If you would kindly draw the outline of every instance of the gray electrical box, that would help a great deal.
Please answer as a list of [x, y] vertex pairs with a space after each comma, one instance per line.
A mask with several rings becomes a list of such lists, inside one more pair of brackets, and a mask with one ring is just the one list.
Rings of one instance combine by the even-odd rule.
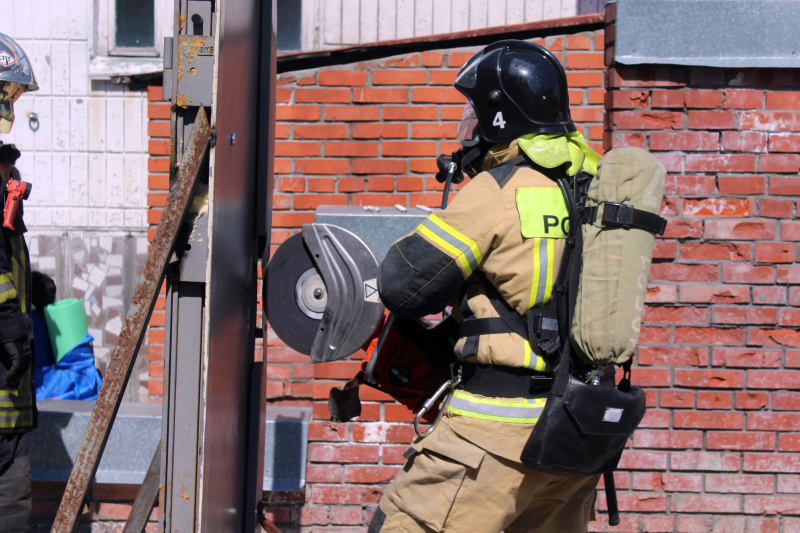
[[800, 16], [800, 2], [781, 0], [616, 0], [615, 45], [615, 61], [622, 64], [664, 64], [721, 67], [800, 68], [800, 32], [797, 27]]
[[375, 254], [379, 261], [383, 260], [389, 249], [395, 241], [411, 232], [418, 225], [434, 211], [432, 209], [420, 208], [376, 207], [354, 206], [319, 206], [315, 212], [315, 222], [336, 225], [353, 232], [366, 242]]

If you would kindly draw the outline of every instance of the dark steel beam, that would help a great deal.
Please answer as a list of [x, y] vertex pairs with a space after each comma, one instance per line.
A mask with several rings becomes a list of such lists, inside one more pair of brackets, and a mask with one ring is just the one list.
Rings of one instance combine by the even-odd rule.
[[176, 243], [179, 232], [191, 200], [198, 172], [209, 144], [211, 131], [205, 110], [200, 108], [181, 162], [176, 181], [170, 192], [130, 305], [101, 389], [90, 419], [82, 445], [66, 487], [51, 533], [72, 533], [85, 498], [89, 484], [94, 476], [107, 441], [111, 426], [118, 410], [124, 389], [143, 338], [168, 264]]

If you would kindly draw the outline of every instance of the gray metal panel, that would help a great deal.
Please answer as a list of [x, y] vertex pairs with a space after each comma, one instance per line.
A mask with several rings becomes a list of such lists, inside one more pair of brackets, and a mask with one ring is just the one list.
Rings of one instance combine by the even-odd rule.
[[408, 234], [432, 212], [418, 208], [407, 208], [405, 212], [394, 207], [367, 208], [355, 206], [319, 206], [315, 212], [315, 222], [336, 225], [348, 230], [361, 237], [374, 252], [379, 261], [383, 259], [391, 246], [396, 240]]
[[228, 0], [217, 3], [218, 67], [216, 77], [214, 121], [217, 139], [211, 162], [210, 199], [209, 266], [207, 276], [207, 333], [203, 380], [201, 384], [201, 431], [202, 441], [199, 530], [203, 532], [242, 531], [246, 523], [255, 519], [255, 504], [247, 499], [248, 466], [247, 462], [250, 379], [254, 355], [256, 303], [256, 250], [255, 189], [259, 80], [259, 48], [261, 4], [260, 0]]
[[[165, 341], [168, 348], [165, 359], [165, 382], [169, 384], [164, 397], [164, 415], [167, 422], [163, 427], [162, 437], [165, 454], [163, 461], [165, 477], [164, 492], [164, 519], [170, 531], [185, 530], [195, 524], [198, 502], [198, 457], [202, 455], [198, 438], [199, 392], [201, 371], [205, 284], [179, 280], [174, 268], [168, 275], [167, 304], [167, 322]], [[192, 257], [186, 255], [181, 263], [181, 271], [191, 270]], [[192, 248], [193, 252], [206, 247], [198, 245]]]
[[[36, 403], [39, 413], [39, 427], [31, 433], [29, 443], [32, 479], [38, 481], [67, 481], [80, 448], [95, 402], [71, 400], [43, 400]], [[95, 483], [141, 484], [161, 435], [161, 408], [160, 404], [122, 402], [94, 479]]]
[[[116, 484], [141, 484], [153, 453], [161, 438], [162, 406], [156, 403], [123, 402], [117, 414], [105, 452], [100, 463], [94, 482]], [[39, 410], [39, 426], [29, 437], [32, 477], [36, 481], [66, 481], [81, 445], [94, 402], [69, 400], [42, 400], [36, 403]], [[312, 409], [307, 407], [275, 406], [269, 409], [265, 426], [264, 447], [263, 490], [278, 491], [295, 491], [304, 487], [309, 422], [312, 416]], [[195, 455], [178, 451], [176, 462], [180, 459], [196, 461]], [[178, 431], [184, 431], [195, 422], [178, 420]]]
[[800, 68], [800, 33], [797, 28], [800, 17], [800, 2], [783, 0], [617, 0], [615, 61], [624, 64], [665, 64], [722, 67], [763, 67]]
[[312, 415], [312, 409], [308, 407], [300, 407], [281, 406], [268, 409], [265, 430], [265, 442], [263, 486], [264, 491], [297, 491], [305, 485], [305, 477], [308, 434], [308, 425]]

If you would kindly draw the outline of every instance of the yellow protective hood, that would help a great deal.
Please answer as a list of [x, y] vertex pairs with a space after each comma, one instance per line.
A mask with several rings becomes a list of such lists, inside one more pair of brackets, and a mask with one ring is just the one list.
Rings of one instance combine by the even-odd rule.
[[597, 164], [602, 157], [590, 147], [581, 133], [577, 132], [566, 134], [535, 133], [522, 136], [518, 139], [519, 148], [535, 163], [546, 168], [555, 168], [566, 163], [571, 163], [566, 173], [571, 176], [582, 170], [594, 176], [597, 172]]

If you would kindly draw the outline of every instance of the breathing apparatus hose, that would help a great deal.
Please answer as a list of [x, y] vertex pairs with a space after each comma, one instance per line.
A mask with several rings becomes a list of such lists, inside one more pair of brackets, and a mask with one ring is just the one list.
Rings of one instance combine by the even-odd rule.
[[445, 183], [443, 192], [441, 208], [445, 209], [447, 206], [449, 195], [450, 188], [453, 180], [454, 175], [457, 169], [456, 163], [451, 161], [449, 164], [447, 177]]

